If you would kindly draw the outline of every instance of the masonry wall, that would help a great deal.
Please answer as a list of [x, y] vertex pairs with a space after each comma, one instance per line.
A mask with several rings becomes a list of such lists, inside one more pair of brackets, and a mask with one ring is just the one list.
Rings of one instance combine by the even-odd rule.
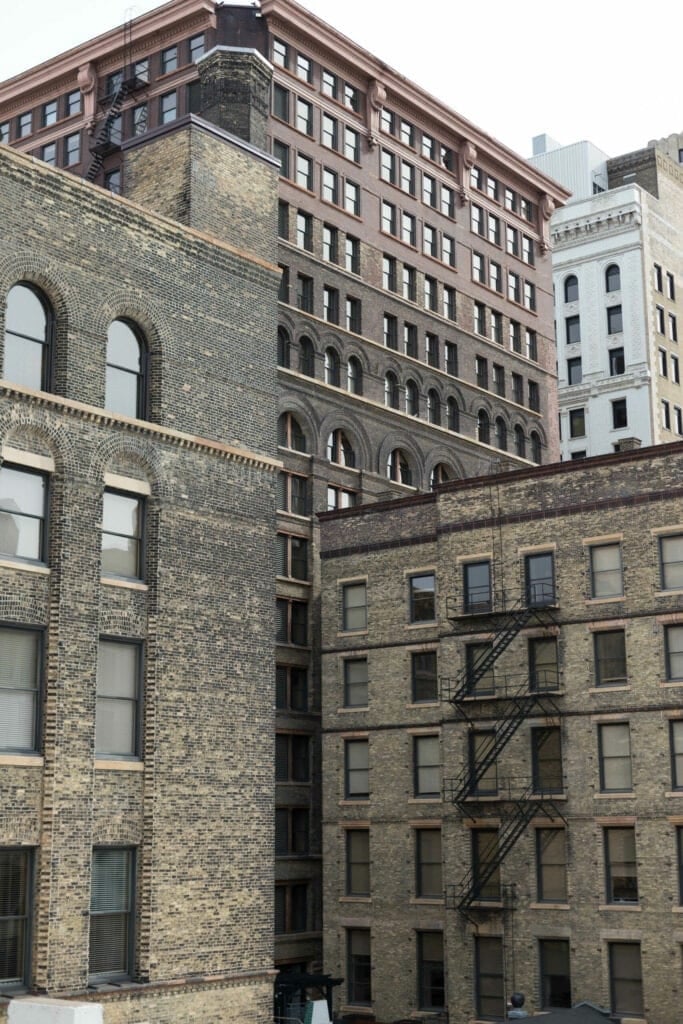
[[[104, 1004], [107, 1022], [270, 1019], [272, 992], [273, 699], [273, 532], [275, 503], [274, 368], [275, 273], [259, 254], [242, 253], [3, 149], [0, 198], [7, 248], [0, 262], [0, 333], [8, 290], [19, 281], [35, 284], [54, 307], [55, 392], [36, 392], [4, 380], [0, 384], [0, 441], [3, 463], [42, 469], [49, 481], [47, 555], [43, 565], [1, 557], [1, 622], [43, 631], [39, 738], [34, 754], [0, 754], [0, 847], [30, 847], [34, 870], [29, 921], [31, 950], [27, 989], [57, 995], [83, 994], [87, 984], [92, 846], [123, 846], [135, 850], [134, 935], [130, 984], [98, 986], [90, 997]], [[125, 760], [96, 756], [95, 731], [98, 643], [102, 636], [141, 642], [144, 652], [141, 755]], [[134, 320], [149, 343], [150, 419], [136, 420], [103, 410], [107, 326], [119, 316]], [[144, 565], [138, 581], [103, 577], [99, 568], [104, 487], [139, 495], [144, 505]]]

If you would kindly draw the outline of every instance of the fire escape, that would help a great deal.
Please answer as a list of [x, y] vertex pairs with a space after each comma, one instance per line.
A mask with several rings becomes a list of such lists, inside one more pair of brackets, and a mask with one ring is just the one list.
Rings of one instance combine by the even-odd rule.
[[[501, 753], [527, 717], [557, 718], [561, 712], [556, 699], [558, 688], [557, 666], [496, 678], [493, 666], [523, 628], [535, 624], [546, 629], [556, 622], [556, 594], [550, 556], [550, 574], [527, 580], [523, 597], [507, 608], [504, 598], [495, 608], [489, 583], [466, 594], [463, 610], [451, 607], [448, 614], [458, 631], [471, 634], [478, 630], [494, 634], [486, 643], [469, 645], [465, 668], [454, 678], [441, 680], [442, 699], [451, 703], [458, 717], [467, 725], [467, 764], [458, 777], [445, 781], [445, 791], [462, 817], [480, 821], [493, 811], [497, 824], [478, 833], [484, 841], [472, 858], [472, 865], [457, 885], [449, 886], [448, 903], [474, 922], [473, 912], [501, 906], [499, 868], [532, 819], [542, 813], [550, 819], [564, 818], [554, 798], [563, 791], [561, 766], [542, 777], [535, 767], [531, 777], [499, 779], [497, 768]], [[482, 717], [496, 723], [489, 730], [476, 729]], [[551, 731], [547, 729], [538, 731], [539, 747]]]
[[124, 103], [128, 97], [147, 87], [148, 77], [146, 60], [134, 65], [132, 58], [132, 19], [124, 23], [123, 58], [123, 66], [121, 71], [109, 77], [110, 87], [108, 94], [98, 101], [105, 114], [98, 125], [93, 142], [90, 148], [91, 160], [85, 174], [86, 181], [94, 182], [100, 171], [106, 157], [120, 148], [123, 136], [120, 120]]

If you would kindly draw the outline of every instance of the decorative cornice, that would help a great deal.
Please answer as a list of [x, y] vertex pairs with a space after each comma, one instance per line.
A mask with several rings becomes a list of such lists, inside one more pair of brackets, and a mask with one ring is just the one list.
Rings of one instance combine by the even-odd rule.
[[642, 223], [642, 211], [639, 205], [634, 204], [627, 208], [621, 208], [603, 211], [598, 210], [565, 222], [551, 226], [551, 237], [553, 245], [558, 248], [574, 244], [591, 236], [604, 235], [614, 235], [640, 227]]
[[0, 381], [0, 395], [28, 404], [63, 414], [86, 423], [104, 426], [124, 428], [128, 432], [166, 443], [174, 447], [195, 451], [269, 472], [274, 472], [282, 468], [282, 462], [273, 458], [202, 437], [189, 434], [170, 428], [112, 413], [102, 409], [45, 392], [39, 392], [5, 381]]

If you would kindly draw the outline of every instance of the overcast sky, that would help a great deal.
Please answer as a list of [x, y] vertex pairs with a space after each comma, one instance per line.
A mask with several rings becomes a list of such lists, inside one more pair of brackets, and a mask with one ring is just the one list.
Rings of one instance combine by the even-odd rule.
[[[582, 0], [567, 4], [543, 0], [485, 0], [478, 4], [444, 0], [305, 0], [304, 6], [525, 157], [531, 154], [531, 137], [544, 132], [564, 144], [587, 138], [612, 156], [645, 146], [650, 139], [682, 131], [680, 37], [673, 6], [668, 17], [649, 17], [641, 8]], [[0, 0], [0, 80], [8, 78], [160, 4], [155, 0], [138, 0], [132, 7], [110, 0], [33, 0], [26, 6], [13, 0]]]

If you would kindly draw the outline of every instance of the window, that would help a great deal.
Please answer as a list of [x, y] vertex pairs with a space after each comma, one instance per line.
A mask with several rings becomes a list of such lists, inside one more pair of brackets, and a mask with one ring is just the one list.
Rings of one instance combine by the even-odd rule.
[[669, 680], [678, 680], [683, 679], [683, 626], [666, 626], [664, 634], [665, 640], [666, 668], [666, 678]]
[[274, 905], [275, 913], [274, 931], [276, 935], [297, 933], [306, 931], [308, 927], [308, 884], [303, 882], [284, 884], [276, 884]]
[[313, 134], [313, 105], [297, 96], [296, 103], [296, 109], [295, 126], [298, 131], [310, 136]]
[[431, 703], [438, 701], [437, 655], [435, 650], [424, 652], [411, 652], [412, 700], [415, 704], [424, 702]]
[[607, 293], [618, 291], [620, 290], [620, 268], [615, 264], [610, 264], [605, 271], [605, 289]]
[[622, 309], [621, 305], [608, 307], [607, 312], [607, 320], [608, 334], [613, 334], [621, 332], [623, 330]]
[[594, 637], [595, 685], [601, 686], [624, 685], [627, 680], [626, 666], [625, 633], [623, 629], [609, 630], [595, 632]]
[[397, 448], [391, 451], [387, 459], [386, 468], [387, 478], [391, 480], [408, 486], [412, 486], [413, 480], [413, 474], [408, 460], [404, 452], [401, 449]]
[[345, 740], [344, 748], [345, 762], [345, 798], [354, 800], [369, 799], [369, 744], [367, 739]]
[[629, 723], [616, 723], [601, 725], [598, 731], [600, 767], [600, 788], [602, 792], [629, 792], [632, 788], [630, 739]]
[[360, 240], [354, 236], [347, 235], [345, 241], [345, 268], [349, 273], [360, 274]]
[[372, 1001], [371, 944], [369, 929], [351, 928], [347, 930], [347, 999], [350, 1004], [361, 1005], [370, 1005]]
[[625, 373], [625, 367], [624, 350], [621, 346], [620, 348], [610, 349], [608, 354], [609, 356], [609, 372], [610, 376], [621, 375]]
[[307, 669], [278, 665], [276, 669], [276, 708], [281, 709], [286, 709], [298, 711], [308, 711], [308, 690]]
[[7, 380], [30, 388], [46, 390], [49, 385], [50, 357], [53, 331], [53, 317], [51, 308], [43, 294], [30, 284], [20, 283], [13, 286], [8, 292], [5, 319], [5, 345], [3, 377]]
[[503, 1018], [506, 1011], [502, 939], [497, 937], [475, 936], [475, 963], [476, 1009], [479, 1016], [497, 1019]]
[[409, 614], [410, 622], [417, 622], [434, 621], [436, 617], [435, 592], [435, 577], [432, 573], [409, 577]]
[[322, 254], [325, 261], [333, 263], [338, 263], [339, 255], [339, 233], [337, 228], [327, 224], [323, 224], [322, 241]]
[[571, 992], [570, 961], [569, 941], [564, 939], [540, 939], [539, 944], [541, 992], [541, 1003], [543, 1008], [570, 1008], [572, 1004]]
[[[323, 319], [330, 323], [339, 324], [339, 293], [337, 289], [324, 285], [323, 290]], [[325, 382], [339, 387], [339, 356], [331, 349], [327, 349], [325, 353]]]
[[313, 68], [311, 60], [303, 54], [297, 54], [296, 61], [296, 75], [299, 79], [308, 83], [312, 83], [313, 72]]
[[477, 415], [477, 440], [481, 443], [490, 444], [490, 418], [488, 412], [484, 409], [480, 409]]
[[81, 112], [81, 97], [80, 90], [75, 90], [67, 94], [66, 99], [66, 117], [72, 116]]
[[427, 224], [424, 224], [423, 231], [423, 251], [425, 255], [436, 256], [437, 254], [437, 233], [435, 228]]
[[488, 389], [488, 362], [486, 358], [479, 356], [475, 356], [475, 374], [477, 386], [483, 389]]
[[450, 266], [455, 266], [455, 239], [445, 233], [442, 234], [441, 255], [442, 262]]
[[355, 356], [350, 356], [347, 363], [347, 389], [350, 394], [363, 395], [363, 374], [362, 365], [359, 358]]
[[679, 360], [678, 356], [671, 354], [670, 353], [671, 376], [673, 383], [678, 384], [680, 383], [680, 375]]
[[455, 194], [453, 189], [445, 185], [441, 185], [441, 199], [440, 208], [443, 215], [454, 219], [455, 205]]
[[[297, 419], [290, 413], [284, 413], [279, 417], [278, 424], [278, 445], [297, 451], [304, 452], [307, 450], [306, 439], [302, 429]], [[311, 340], [302, 338], [300, 343], [307, 342]]]
[[28, 112], [18, 116], [18, 135], [20, 139], [28, 136], [32, 133], [32, 112]]
[[450, 342], [445, 342], [444, 346], [445, 364], [445, 369], [446, 373], [452, 376], [458, 376], [458, 351], [457, 344]]
[[0, 849], [0, 989], [4, 991], [7, 986], [21, 986], [27, 982], [31, 934], [30, 899], [32, 880], [32, 850], [5, 847]]
[[381, 204], [381, 230], [389, 234], [397, 235], [397, 213], [395, 205], [383, 200]]
[[8, 144], [10, 139], [10, 122], [2, 122], [0, 125], [0, 144]]
[[96, 723], [96, 752], [111, 757], [134, 757], [139, 754], [139, 698], [141, 683], [141, 644], [114, 640], [102, 639], [99, 644], [98, 657]]
[[383, 331], [384, 345], [393, 350], [398, 350], [398, 345], [397, 327], [398, 323], [396, 316], [388, 314], [384, 314], [383, 321]]
[[367, 587], [365, 582], [344, 584], [342, 588], [342, 631], [346, 632], [355, 631], [362, 631], [367, 629]]
[[670, 740], [671, 772], [671, 777], [672, 789], [677, 790], [683, 789], [683, 719], [674, 719], [669, 722]]
[[121, 194], [121, 170], [117, 169], [105, 173], [104, 184], [105, 189], [117, 195]]
[[556, 690], [559, 684], [558, 669], [558, 655], [557, 642], [554, 637], [538, 637], [529, 639], [528, 653], [529, 657], [529, 683], [531, 692], [543, 692]]
[[331, 432], [328, 436], [326, 450], [328, 460], [339, 465], [353, 468], [356, 463], [355, 453], [350, 441], [345, 433], [342, 430], [338, 429]]
[[473, 250], [472, 255], [472, 276], [474, 280], [484, 284], [486, 279], [485, 257], [481, 254]]
[[623, 588], [621, 550], [619, 543], [591, 546], [590, 551], [591, 581], [591, 597], [596, 598], [607, 598], [623, 595]]
[[631, 827], [611, 827], [604, 829], [605, 873], [606, 902], [610, 904], [619, 903], [638, 903], [638, 898], [635, 829]]
[[564, 286], [564, 301], [567, 303], [578, 301], [579, 293], [578, 279], [575, 275], [571, 275], [565, 279]]
[[443, 936], [441, 932], [417, 932], [418, 1007], [422, 1010], [437, 1010], [445, 1007], [445, 990]]
[[567, 344], [579, 343], [581, 339], [580, 324], [580, 317], [576, 315], [565, 318], [566, 340]]
[[103, 496], [102, 547], [101, 569], [103, 575], [134, 579], [142, 578], [143, 553], [142, 548], [144, 508], [143, 499], [135, 495], [106, 489]]
[[533, 239], [526, 235], [522, 235], [522, 260], [529, 265], [533, 266], [535, 262], [535, 256], [534, 243]]
[[663, 281], [662, 268], [659, 264], [654, 264], [653, 269], [654, 283], [654, 287], [656, 291], [661, 292], [663, 291]]
[[[341, 362], [339, 357], [339, 353], [336, 348], [325, 348], [325, 383], [333, 387], [341, 387]], [[334, 289], [328, 289], [328, 293], [334, 292]]]
[[289, 122], [290, 91], [278, 83], [274, 83], [273, 88], [273, 112], [274, 116], [279, 118], [284, 121]]
[[567, 903], [567, 875], [566, 838], [564, 829], [552, 828], [540, 828], [535, 831], [536, 847], [537, 898], [538, 902]]
[[435, 159], [435, 140], [426, 133], [423, 132], [422, 137], [422, 144], [421, 151], [423, 156], [428, 159], [433, 160]]
[[133, 972], [133, 944], [135, 850], [129, 848], [102, 847], [93, 849], [90, 911], [89, 974], [92, 979], [109, 979], [130, 976]]
[[[514, 429], [515, 447], [515, 453], [521, 457], [525, 457], [526, 451], [526, 441], [524, 432], [522, 426], [516, 425]], [[513, 391], [514, 389], [514, 378], [513, 380]], [[513, 378], [515, 377], [514, 373]]]
[[417, 385], [412, 379], [406, 380], [405, 391], [405, 410], [408, 416], [418, 416], [420, 406], [419, 397], [419, 393]]
[[489, 796], [498, 794], [498, 772], [497, 767], [495, 730], [482, 730], [470, 731], [468, 739], [469, 796]]
[[42, 562], [46, 560], [47, 477], [41, 473], [4, 463], [0, 468], [0, 554], [27, 561]]
[[562, 753], [561, 748], [561, 731], [559, 727], [551, 726], [531, 728], [532, 778], [534, 793], [547, 794], [563, 793]]
[[416, 218], [411, 214], [404, 212], [403, 211], [401, 221], [401, 237], [403, 242], [414, 247], [416, 244]]
[[360, 94], [358, 90], [347, 82], [348, 83], [344, 83], [343, 105], [357, 113], [360, 111]]
[[542, 460], [542, 442], [539, 434], [535, 431], [531, 431], [530, 436], [531, 459], [535, 464], [540, 464]]
[[674, 276], [671, 272], [666, 272], [666, 294], [669, 299], [674, 300], [675, 298], [675, 283]]
[[517, 322], [513, 320], [510, 320], [509, 327], [509, 335], [510, 349], [513, 351], [521, 354], [522, 350], [521, 335], [521, 325]]
[[467, 693], [479, 695], [495, 693], [495, 684], [493, 664], [491, 657], [492, 647], [490, 642], [468, 643], [465, 649], [465, 664], [467, 684]]
[[414, 767], [413, 792], [415, 797], [426, 798], [441, 798], [441, 788], [440, 745], [438, 735], [413, 736], [413, 763]]
[[189, 44], [189, 49], [190, 63], [196, 63], [205, 51], [205, 38], [203, 33], [190, 37]]
[[521, 301], [521, 279], [515, 272], [508, 272], [508, 299], [512, 301], [519, 302]]
[[277, 575], [284, 577], [301, 580], [308, 580], [308, 540], [304, 538], [282, 533], [277, 533]]
[[334, 99], [337, 99], [338, 91], [338, 80], [337, 75], [327, 70], [323, 69], [321, 75], [321, 93]]
[[661, 587], [664, 590], [672, 590], [683, 589], [683, 534], [667, 537], [661, 537], [659, 542], [660, 552]]
[[396, 184], [396, 156], [390, 151], [383, 148], [380, 152], [380, 175], [381, 179], [392, 184]]
[[400, 165], [400, 186], [403, 191], [411, 195], [415, 195], [415, 170], [414, 166], [405, 160], [401, 160]]
[[531, 410], [536, 411], [540, 411], [540, 391], [538, 385], [535, 381], [529, 380], [528, 383], [528, 405]]
[[436, 207], [436, 181], [432, 176], [424, 172], [422, 177], [423, 187], [422, 198], [424, 203], [432, 207]]
[[662, 400], [661, 404], [662, 420], [662, 427], [666, 430], [670, 430], [671, 426], [670, 403], [666, 400]]
[[160, 96], [160, 115], [159, 119], [161, 124], [166, 124], [174, 121], [177, 117], [177, 96], [175, 91]]
[[40, 156], [44, 162], [51, 166], [56, 166], [57, 160], [57, 156], [56, 143], [50, 143], [41, 147]]
[[360, 335], [362, 329], [361, 322], [361, 300], [355, 297], [347, 296], [345, 305], [346, 321], [345, 325], [347, 330]]
[[492, 611], [491, 563], [487, 560], [478, 562], [466, 563], [463, 568], [464, 596], [464, 611], [469, 614], [475, 614]]
[[346, 896], [365, 897], [370, 896], [370, 833], [368, 829], [346, 829]]
[[430, 332], [425, 333], [425, 350], [426, 360], [429, 365], [435, 368], [438, 368], [440, 363], [439, 352], [439, 339], [437, 335]]
[[297, 782], [306, 783], [310, 781], [310, 736], [302, 734], [277, 732], [276, 736], [275, 759], [275, 782]]
[[664, 334], [665, 330], [664, 323], [664, 310], [661, 306], [656, 306], [655, 310], [656, 326], [658, 333]]
[[584, 408], [577, 408], [569, 411], [569, 438], [584, 437], [586, 432], [585, 427], [585, 412]]
[[[42, 653], [42, 635], [40, 631], [8, 626], [0, 628], [0, 751], [32, 751], [36, 749], [37, 739], [38, 704], [40, 688]], [[1, 938], [0, 940], [0, 966], [3, 962]], [[0, 882], [0, 895], [3, 890]]]
[[611, 1008], [613, 1014], [619, 1014], [643, 1016], [643, 999], [641, 957], [640, 944], [636, 942], [609, 942], [609, 953]]
[[162, 50], [161, 55], [161, 73], [166, 74], [176, 70], [178, 66], [178, 50], [176, 45]]
[[567, 381], [568, 385], [579, 385], [582, 381], [582, 362], [580, 357], [576, 357], [567, 360]]
[[360, 186], [355, 183], [348, 180], [345, 181], [344, 206], [346, 211], [356, 216], [360, 216]]
[[668, 336], [671, 341], [676, 342], [678, 341], [677, 332], [677, 324], [676, 315], [672, 313], [668, 313], [667, 317], [668, 327]]
[[296, 159], [296, 184], [301, 187], [310, 191], [313, 189], [313, 163], [311, 159], [303, 154], [298, 153]]
[[308, 639], [308, 607], [307, 602], [284, 599], [276, 599], [276, 643], [281, 644], [290, 644], [298, 646], [306, 646]]
[[290, 154], [289, 147], [278, 140], [273, 140], [273, 154], [280, 164], [280, 175], [284, 177], [289, 177], [290, 171]]
[[134, 418], [144, 417], [145, 393], [145, 375], [146, 353], [139, 333], [129, 321], [116, 320], [108, 327], [107, 355], [105, 389], [105, 409]]
[[436, 312], [437, 308], [437, 283], [435, 279], [429, 275], [425, 275], [424, 282], [424, 303], [425, 309]]
[[552, 552], [547, 552], [525, 556], [525, 577], [526, 601], [530, 607], [536, 607], [555, 604], [554, 558]]
[[500, 245], [501, 232], [500, 225], [501, 223], [498, 217], [489, 213], [488, 216], [488, 228], [487, 235], [489, 242], [497, 246]]
[[387, 371], [384, 380], [384, 403], [387, 408], [399, 409], [400, 393], [398, 379], [396, 375], [393, 371]]
[[345, 125], [344, 132], [344, 155], [347, 159], [357, 163], [360, 162], [360, 134], [355, 130]]
[[492, 260], [489, 263], [489, 287], [494, 290], [502, 293], [502, 266]]
[[366, 707], [368, 703], [368, 667], [367, 658], [347, 658], [343, 663], [344, 707]]
[[312, 252], [313, 244], [313, 221], [311, 215], [298, 210], [296, 221], [296, 242], [298, 247]]
[[402, 272], [402, 293], [404, 298], [412, 302], [416, 302], [416, 272], [414, 268], [404, 264]]
[[66, 136], [64, 140], [64, 162], [65, 166], [71, 166], [80, 163], [80, 134], [79, 132]]
[[404, 328], [403, 332], [404, 338], [404, 351], [406, 355], [417, 359], [417, 326], [404, 321]]
[[440, 829], [426, 829], [417, 829], [415, 834], [416, 846], [416, 897], [425, 899], [443, 899], [441, 833]]
[[383, 257], [382, 268], [382, 279], [383, 289], [395, 292], [397, 288], [397, 262], [395, 258], [385, 254]]
[[471, 833], [472, 875], [474, 891], [474, 898], [479, 901], [500, 901], [500, 870], [498, 862], [498, 828], [475, 828]]
[[275, 812], [275, 856], [306, 855], [309, 851], [309, 808], [300, 808], [278, 807]]
[[535, 331], [529, 328], [525, 328], [525, 345], [527, 358], [533, 361], [538, 361], [538, 353], [537, 336]]

